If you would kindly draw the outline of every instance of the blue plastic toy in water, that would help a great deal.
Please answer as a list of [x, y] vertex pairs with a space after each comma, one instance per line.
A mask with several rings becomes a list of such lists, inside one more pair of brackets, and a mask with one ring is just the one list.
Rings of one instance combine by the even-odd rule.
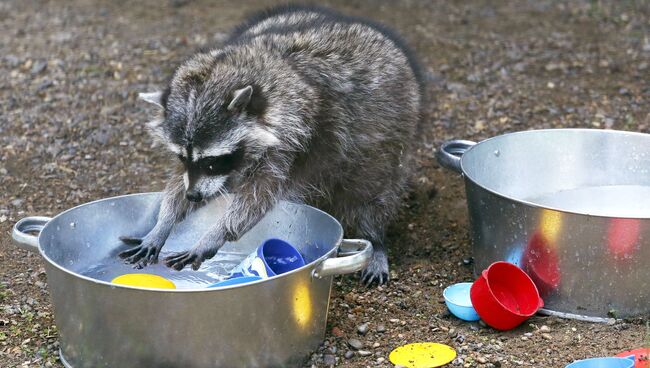
[[262, 243], [259, 247], [231, 271], [229, 278], [234, 278], [246, 276], [258, 276], [262, 278], [267, 278], [294, 270], [305, 265], [305, 261], [299, 251], [290, 244], [280, 239], [268, 239]]
[[470, 289], [473, 283], [458, 283], [448, 287], [443, 291], [443, 295], [446, 304], [449, 310], [452, 314], [460, 319], [467, 321], [476, 321], [481, 319], [473, 307], [470, 297]]
[[634, 360], [635, 357], [633, 355], [628, 357], [623, 358], [617, 357], [611, 357], [593, 358], [582, 360], [576, 361], [566, 366], [565, 368], [634, 368], [635, 363]]
[[208, 288], [211, 288], [227, 286], [239, 284], [247, 283], [255, 281], [262, 280], [262, 277], [256, 276], [246, 276], [244, 277], [240, 277], [227, 279], [208, 286]]

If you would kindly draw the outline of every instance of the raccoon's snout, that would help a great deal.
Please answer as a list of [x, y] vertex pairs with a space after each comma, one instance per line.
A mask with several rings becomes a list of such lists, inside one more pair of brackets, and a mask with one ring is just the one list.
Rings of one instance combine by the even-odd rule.
[[202, 195], [199, 191], [193, 190], [189, 190], [187, 191], [186, 192], [186, 197], [189, 201], [196, 202], [200, 202], [203, 200], [203, 196]]

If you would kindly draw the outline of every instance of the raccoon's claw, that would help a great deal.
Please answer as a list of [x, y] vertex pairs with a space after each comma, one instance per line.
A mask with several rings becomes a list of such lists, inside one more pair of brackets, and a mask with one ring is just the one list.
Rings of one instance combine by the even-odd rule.
[[372, 286], [375, 282], [378, 285], [383, 285], [389, 281], [389, 268], [387, 258], [385, 252], [376, 250], [373, 254], [372, 258], [370, 262], [366, 268], [362, 271], [361, 278], [362, 283], [367, 287]]
[[164, 264], [173, 269], [180, 271], [186, 266], [190, 263], [195, 271], [199, 269], [203, 261], [202, 257], [191, 251], [186, 251], [184, 252], [177, 253], [167, 257], [163, 260]]
[[134, 268], [141, 269], [150, 264], [157, 263], [159, 254], [162, 246], [157, 246], [153, 244], [148, 244], [142, 241], [143, 239], [131, 237], [120, 237], [120, 240], [126, 244], [134, 246], [134, 247], [118, 254], [122, 258], [128, 263], [134, 264]]

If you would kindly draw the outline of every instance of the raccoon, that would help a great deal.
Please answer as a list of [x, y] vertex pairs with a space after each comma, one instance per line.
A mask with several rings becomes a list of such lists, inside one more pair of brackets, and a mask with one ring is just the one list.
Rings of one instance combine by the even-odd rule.
[[383, 26], [364, 19], [347, 16], [321, 7], [285, 6], [258, 14], [237, 27], [223, 46], [196, 54], [177, 68], [165, 91], [141, 94], [141, 98], [158, 106], [160, 113], [149, 125], [155, 139], [178, 158], [178, 170], [168, 179], [156, 226], [143, 238], [121, 237], [124, 242], [133, 246], [119, 255], [139, 268], [157, 262], [161, 250], [173, 226], [193, 210], [227, 192], [233, 200], [223, 217], [215, 219], [214, 225], [187, 251], [167, 256], [163, 262], [179, 271], [189, 264], [196, 271], [204, 260], [213, 257], [225, 242], [236, 240], [259, 221], [280, 199], [308, 204], [329, 212], [341, 221], [348, 235], [369, 239], [375, 248], [372, 260], [362, 274], [362, 282], [383, 284], [390, 278], [385, 242], [385, 228], [396, 215], [413, 169], [413, 153], [421, 117], [423, 82], [417, 62], [400, 38]]

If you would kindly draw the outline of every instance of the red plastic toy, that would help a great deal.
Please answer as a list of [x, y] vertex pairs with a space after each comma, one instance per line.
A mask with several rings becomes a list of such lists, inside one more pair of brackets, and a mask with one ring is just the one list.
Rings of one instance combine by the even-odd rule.
[[508, 330], [517, 326], [536, 313], [544, 304], [535, 285], [531, 279], [525, 272], [515, 265], [507, 262], [495, 262], [482, 272], [481, 276], [475, 281], [470, 290], [470, 298], [476, 311], [485, 323], [498, 330]]
[[650, 348], [641, 348], [633, 350], [627, 351], [616, 355], [616, 357], [626, 357], [631, 355], [635, 355], [635, 368], [650, 368]]

